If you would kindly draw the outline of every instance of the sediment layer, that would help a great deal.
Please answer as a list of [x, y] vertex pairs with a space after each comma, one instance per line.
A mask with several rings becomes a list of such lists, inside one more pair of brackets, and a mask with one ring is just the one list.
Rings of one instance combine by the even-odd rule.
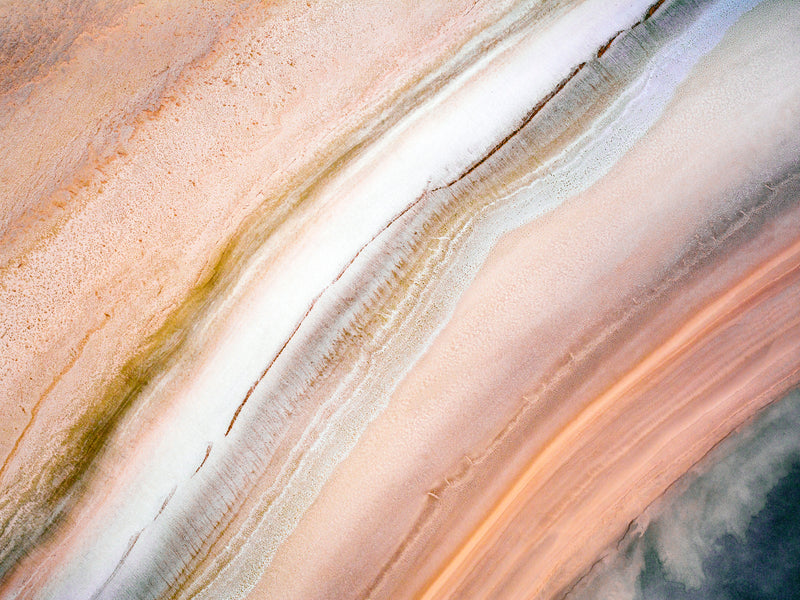
[[[47, 29], [48, 13], [11, 12], [0, 79], [4, 164], [0, 305], [4, 313], [0, 450], [0, 598], [474, 598], [559, 597], [615, 546], [627, 527], [716, 444], [798, 383], [800, 252], [800, 86], [784, 76], [800, 68], [796, 9], [790, 2], [754, 2], [666, 2], [448, 3], [447, 7], [353, 7], [346, 17], [333, 3], [304, 6], [212, 3], [199, 12], [152, 3], [85, 5], [52, 17], [73, 24], [58, 35]], [[132, 67], [88, 84], [128, 52]], [[26, 55], [23, 32], [34, 31], [39, 40]], [[62, 97], [76, 105], [65, 119]]]

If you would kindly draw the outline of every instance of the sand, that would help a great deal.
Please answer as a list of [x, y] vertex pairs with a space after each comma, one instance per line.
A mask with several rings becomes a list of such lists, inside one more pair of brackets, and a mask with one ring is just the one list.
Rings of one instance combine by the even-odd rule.
[[0, 598], [557, 598], [604, 557], [611, 556], [630, 525], [715, 446], [798, 383], [800, 322], [795, 300], [800, 289], [800, 87], [784, 75], [800, 69], [796, 9], [788, 2], [687, 4], [597, 1], [548, 3], [219, 3], [185, 4], [101, 2], [64, 7], [5, 6], [0, 77], [0, 313], [0, 548]]

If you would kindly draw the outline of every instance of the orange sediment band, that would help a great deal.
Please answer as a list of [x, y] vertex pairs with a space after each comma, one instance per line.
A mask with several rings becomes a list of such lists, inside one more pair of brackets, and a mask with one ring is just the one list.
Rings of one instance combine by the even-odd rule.
[[[554, 464], [558, 466], [558, 457], [569, 453], [592, 423], [627, 395], [635, 393], [637, 388], [645, 386], [654, 375], [667, 369], [700, 340], [710, 338], [723, 329], [742, 312], [750, 309], [776, 288], [797, 283], [800, 273], [800, 239], [750, 274], [688, 321], [672, 336], [584, 409], [542, 449], [479, 526], [441, 570], [419, 597], [424, 600], [449, 597], [476, 566], [487, 551], [531, 499], [532, 493], [547, 479]], [[531, 597], [535, 596], [535, 590], [531, 590]]]

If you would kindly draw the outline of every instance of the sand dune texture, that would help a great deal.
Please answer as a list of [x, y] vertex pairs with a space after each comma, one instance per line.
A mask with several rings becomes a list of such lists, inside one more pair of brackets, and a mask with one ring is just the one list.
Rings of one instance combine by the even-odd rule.
[[591, 597], [598, 565], [614, 562], [642, 518], [716, 447], [800, 383], [800, 4], [789, 0], [487, 0], [351, 2], [88, 0], [73, 2], [7, 0], [0, 5], [0, 599], [157, 599], [536, 598]]

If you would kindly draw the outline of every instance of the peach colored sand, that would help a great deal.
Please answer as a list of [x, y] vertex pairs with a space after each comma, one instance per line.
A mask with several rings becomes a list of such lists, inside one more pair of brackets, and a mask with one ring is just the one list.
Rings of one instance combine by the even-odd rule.
[[[797, 28], [770, 3], [758, 16], [733, 29], [683, 83], [655, 125], [594, 185], [545, 216], [502, 237], [435, 340], [388, 397], [388, 406], [361, 434], [345, 427], [329, 435], [349, 452], [327, 481], [296, 484], [288, 501], [285, 538], [275, 534], [260, 546], [252, 524], [271, 510], [286, 471], [324, 445], [311, 426], [342, 408], [327, 399], [351, 385], [347, 360], [361, 351], [359, 337], [331, 360], [341, 370], [309, 375], [323, 382], [300, 405], [281, 407], [294, 419], [277, 424], [266, 461], [241, 490], [211, 490], [226, 502], [209, 532], [181, 537], [198, 503], [168, 509], [190, 511], [124, 539], [129, 548], [155, 530], [150, 571], [127, 564], [129, 589], [161, 576], [169, 597], [212, 596], [225, 588], [253, 598], [547, 598], [563, 592], [623, 535], [628, 524], [725, 436], [800, 380], [800, 215], [796, 159], [800, 154], [800, 84], [784, 76], [800, 70]], [[12, 53], [0, 70], [0, 211], [0, 510], [47, 508], [45, 466], [64, 453], [73, 428], [90, 430], [131, 361], [153, 349], [178, 347], [171, 335], [197, 335], [182, 357], [194, 367], [211, 361], [228, 330], [205, 331], [191, 315], [218, 311], [224, 326], [247, 327], [246, 318], [228, 314], [225, 295], [207, 297], [220, 276], [236, 279], [238, 265], [222, 261], [241, 232], [258, 222], [276, 250], [264, 261], [279, 266], [314, 224], [339, 208], [310, 193], [383, 133], [393, 111], [411, 111], [416, 100], [402, 95], [513, 3], [509, 2], [353, 3], [344, 12], [341, 3], [133, 3], [97, 2], [95, 13], [65, 10], [40, 21], [18, 6], [14, 28], [61, 22], [63, 30]], [[0, 583], [2, 597], [46, 597], [52, 581], [80, 579], [84, 548], [96, 549], [130, 493], [145, 457], [180, 419], [171, 400], [190, 389], [190, 369], [166, 383], [158, 406], [137, 406], [129, 428], [119, 427], [77, 486], [84, 495], [17, 560]], [[177, 550], [160, 571], [164, 539]], [[755, 35], [760, 19], [776, 24], [769, 36]], [[25, 525], [27, 512], [7, 519]]]

